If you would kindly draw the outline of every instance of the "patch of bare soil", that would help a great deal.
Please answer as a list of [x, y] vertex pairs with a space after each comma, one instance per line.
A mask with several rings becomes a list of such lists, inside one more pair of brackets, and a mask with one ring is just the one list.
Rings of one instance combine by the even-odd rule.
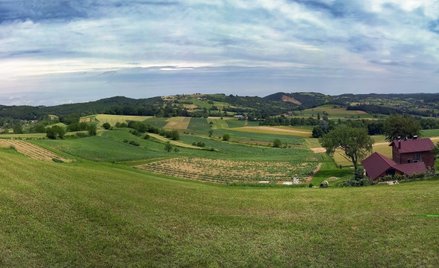
[[309, 148], [315, 153], [325, 153], [326, 151], [326, 149], [322, 147], [317, 147], [315, 148]]

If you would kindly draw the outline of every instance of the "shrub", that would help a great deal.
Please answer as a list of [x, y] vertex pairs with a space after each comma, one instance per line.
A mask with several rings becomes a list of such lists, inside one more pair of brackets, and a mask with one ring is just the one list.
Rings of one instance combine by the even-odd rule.
[[130, 130], [130, 133], [136, 136], [141, 136], [142, 135], [139, 131], [135, 130]]
[[55, 131], [51, 128], [47, 128], [46, 130], [46, 134], [47, 138], [52, 139], [56, 139], [57, 137], [57, 135]]
[[371, 184], [370, 180], [364, 176], [364, 169], [360, 168], [358, 168], [355, 172], [354, 177], [351, 179], [346, 181], [341, 185], [344, 186], [348, 186], [357, 187], [366, 186]]
[[205, 143], [200, 141], [196, 142], [193, 142], [192, 145], [194, 146], [201, 147], [205, 147]]
[[159, 134], [160, 131], [159, 128], [158, 128], [148, 125], [147, 128], [147, 132], [157, 134]]
[[75, 135], [79, 138], [83, 138], [88, 136], [86, 133], [82, 132], [77, 132]]
[[96, 136], [97, 134], [97, 128], [96, 124], [89, 124], [87, 129], [89, 136]]
[[46, 134], [47, 138], [52, 139], [57, 139], [58, 137], [61, 139], [63, 139], [65, 135], [65, 130], [63, 127], [55, 125], [55, 126], [50, 127], [46, 129]]
[[102, 125], [104, 129], [108, 130], [111, 129], [111, 125], [107, 122]]
[[148, 126], [145, 124], [141, 122], [133, 121], [129, 121], [128, 123], [128, 127], [136, 130], [141, 133], [143, 133], [147, 132]]
[[129, 126], [125, 123], [122, 123], [118, 122], [114, 125], [118, 128], [126, 128]]
[[173, 148], [171, 144], [169, 143], [171, 142], [167, 142], [165, 145], [164, 150], [168, 152], [171, 152]]
[[87, 130], [88, 124], [85, 122], [74, 122], [70, 124], [67, 127], [68, 131], [73, 131], [71, 132], [78, 131], [83, 131]]
[[174, 140], [178, 140], [180, 139], [179, 134], [179, 132], [175, 130], [168, 132], [165, 134], [166, 137], [171, 139]]
[[145, 140], [150, 139], [150, 135], [149, 134], [145, 134], [144, 138]]
[[230, 139], [230, 135], [228, 134], [224, 134], [222, 138], [223, 141], [229, 141]]
[[129, 144], [135, 146], [141, 146], [139, 145], [141, 144], [136, 141], [129, 141]]
[[280, 148], [282, 144], [282, 143], [279, 139], [275, 139], [273, 142], [273, 147], [278, 148]]

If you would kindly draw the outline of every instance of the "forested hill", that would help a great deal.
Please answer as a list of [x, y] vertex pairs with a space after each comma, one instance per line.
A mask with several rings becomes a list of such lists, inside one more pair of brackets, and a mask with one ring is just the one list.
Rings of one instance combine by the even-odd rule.
[[222, 94], [202, 94], [180, 95], [139, 99], [134, 99], [120, 96], [83, 103], [67, 104], [52, 106], [0, 106], [0, 117], [24, 120], [37, 120], [50, 115], [56, 115], [61, 117], [74, 115], [79, 116], [102, 113], [112, 114], [131, 115], [180, 116], [220, 116], [234, 114], [245, 114], [252, 118], [263, 118], [315, 107], [326, 104], [332, 104], [342, 106], [349, 110], [359, 110], [374, 114], [389, 114], [402, 113], [420, 116], [439, 117], [439, 93], [429, 94], [346, 94], [335, 96], [312, 92], [303, 92], [287, 93], [279, 92], [265, 97], [228, 95]]
[[140, 113], [145, 114], [153, 114], [163, 106], [163, 101], [161, 97], [150, 98], [146, 99], [134, 99], [118, 96], [116, 97], [108, 98], [90, 102], [82, 103], [66, 104], [54, 106], [0, 106], [0, 117], [27, 120], [32, 120], [39, 119], [48, 115], [68, 116], [69, 115], [84, 115], [100, 113], [125, 114], [136, 114]]
[[307, 108], [319, 106], [325, 104], [333, 104], [342, 106], [349, 110], [359, 110], [373, 114], [406, 114], [430, 117], [430, 116], [437, 117], [439, 116], [439, 93], [396, 94], [345, 94], [333, 96], [316, 93], [303, 92], [301, 93], [278, 93], [270, 95], [264, 98], [274, 101], [295, 102], [299, 102], [302, 108]]

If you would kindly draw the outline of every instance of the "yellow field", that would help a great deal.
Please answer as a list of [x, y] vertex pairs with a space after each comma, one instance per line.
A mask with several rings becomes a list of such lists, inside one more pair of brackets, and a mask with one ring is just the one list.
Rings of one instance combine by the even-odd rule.
[[6, 147], [10, 147], [15, 148], [16, 151], [31, 158], [36, 160], [51, 161], [54, 159], [62, 160], [64, 162], [68, 162], [71, 160], [64, 159], [60, 157], [52, 152], [39, 146], [30, 143], [22, 140], [10, 140], [2, 139], [4, 140], [0, 140], [0, 147], [4, 148]]
[[213, 123], [213, 127], [211, 128], [216, 129], [224, 129], [229, 127], [226, 120], [223, 120], [219, 118], [208, 118], [208, 122], [210, 123], [211, 122]]
[[310, 137], [312, 133], [309, 131], [302, 129], [298, 129], [291, 127], [282, 127], [260, 126], [254, 126], [252, 127], [246, 127], [234, 128], [233, 130], [237, 131], [246, 132], [256, 133], [267, 134], [274, 134], [287, 135], [303, 137]]
[[191, 118], [189, 117], [172, 117], [167, 120], [167, 123], [164, 128], [166, 129], [183, 130], [187, 129], [189, 125]]
[[108, 123], [112, 125], [114, 125], [117, 123], [125, 123], [129, 121], [144, 121], [152, 117], [150, 116], [134, 116], [116, 115], [98, 114], [95, 118], [102, 124], [104, 123]]
[[0, 139], [4, 138], [5, 139], [15, 138], [20, 139], [42, 139], [46, 137], [46, 133], [28, 133], [24, 134], [0, 134]]

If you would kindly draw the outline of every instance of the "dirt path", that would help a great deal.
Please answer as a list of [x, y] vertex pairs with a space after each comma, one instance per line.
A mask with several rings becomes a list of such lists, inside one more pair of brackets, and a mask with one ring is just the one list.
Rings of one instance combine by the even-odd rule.
[[199, 147], [188, 144], [181, 142], [168, 139], [157, 134], [149, 133], [148, 134], [149, 136], [159, 141], [164, 142], [170, 142], [170, 144], [179, 147], [193, 149], [197, 149], [201, 150], [205, 148], [203, 148]]
[[326, 151], [326, 149], [322, 147], [317, 147], [315, 148], [310, 148], [310, 150], [311, 150], [315, 153], [325, 153]]
[[55, 159], [60, 160], [64, 162], [71, 162], [71, 160], [65, 159], [64, 159], [60, 157], [54, 153], [46, 149], [41, 147], [22, 140], [13, 140], [3, 139], [5, 140], [0, 140], [0, 146], [5, 147], [11, 147], [15, 148], [16, 151], [33, 159], [47, 161], [52, 161]]
[[319, 172], [322, 166], [322, 163], [319, 163], [315, 169], [313, 170], [312, 175], [307, 177], [305, 181], [308, 185], [310, 183], [315, 175], [316, 174]]

